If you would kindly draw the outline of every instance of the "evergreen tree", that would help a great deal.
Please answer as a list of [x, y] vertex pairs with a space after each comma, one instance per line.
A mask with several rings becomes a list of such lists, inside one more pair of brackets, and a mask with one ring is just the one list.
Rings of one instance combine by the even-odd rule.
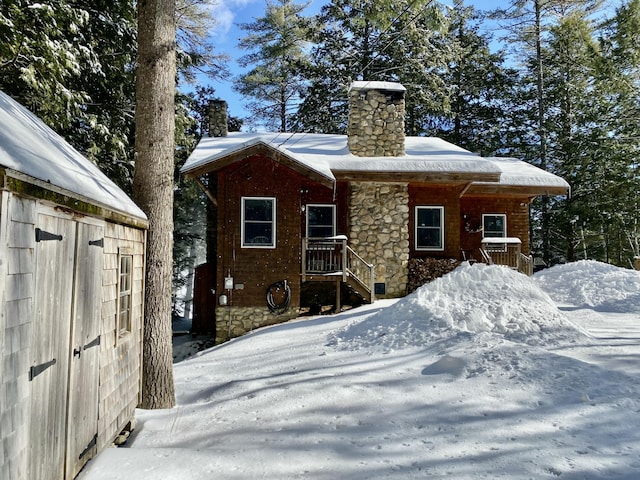
[[178, 82], [192, 84], [196, 83], [198, 74], [202, 74], [211, 79], [215, 79], [228, 76], [229, 72], [226, 63], [228, 59], [227, 55], [216, 53], [214, 45], [210, 42], [209, 29], [217, 22], [213, 16], [211, 7], [216, 4], [216, 0], [177, 0], [176, 4], [177, 66], [179, 75]]
[[306, 75], [310, 81], [303, 95], [303, 101], [296, 117], [296, 130], [326, 133], [345, 133], [348, 111], [347, 92], [353, 80], [399, 81], [407, 84], [408, 89], [406, 101], [408, 118], [416, 118], [415, 124], [421, 124], [426, 111], [443, 108], [443, 84], [437, 74], [438, 65], [442, 65], [442, 58], [429, 42], [436, 31], [443, 28], [444, 19], [441, 8], [423, 0], [413, 1], [363, 0], [359, 1], [333, 0], [322, 8], [316, 20], [313, 38], [312, 60]]
[[132, 175], [132, 150], [134, 90], [133, 85], [135, 45], [135, 11], [131, 0], [112, 2], [101, 0], [89, 0], [81, 4], [64, 0], [31, 1], [27, 0], [5, 0], [0, 5], [0, 88], [30, 109], [86, 156], [97, 164], [120, 186], [129, 192]]
[[483, 17], [471, 7], [465, 7], [460, 3], [450, 10], [450, 23], [446, 34], [437, 40], [437, 48], [450, 52], [448, 64], [441, 75], [442, 81], [448, 86], [450, 111], [432, 116], [432, 126], [428, 132], [472, 151], [488, 156], [506, 152], [506, 133], [504, 129], [510, 112], [509, 105], [513, 100], [511, 96], [517, 82], [517, 71], [504, 67], [504, 56], [502, 52], [491, 53], [489, 46], [490, 39], [479, 32], [479, 23]]
[[[493, 17], [503, 21], [501, 27], [510, 32], [509, 39], [514, 46], [516, 58], [520, 58], [525, 68], [522, 74], [522, 89], [521, 98], [528, 101], [528, 107], [519, 111], [523, 114], [522, 124], [528, 127], [527, 133], [519, 139], [529, 142], [519, 144], [516, 149], [522, 151], [522, 158], [538, 166], [544, 170], [548, 170], [548, 146], [546, 90], [542, 52], [545, 40], [545, 31], [555, 20], [576, 10], [588, 11], [596, 9], [601, 0], [511, 0], [506, 7], [498, 9], [492, 13]], [[547, 265], [557, 262], [558, 256], [553, 254], [551, 241], [552, 223], [552, 205], [557, 200], [544, 196], [534, 202], [532, 210], [532, 245]]]
[[556, 226], [549, 239], [556, 249], [563, 245], [563, 260], [575, 262], [579, 236], [578, 228], [583, 228], [590, 222], [586, 216], [593, 212], [594, 203], [593, 190], [602, 186], [597, 174], [603, 165], [603, 159], [597, 156], [593, 142], [598, 136], [598, 99], [601, 94], [596, 78], [597, 60], [600, 54], [589, 22], [581, 13], [574, 13], [561, 19], [558, 25], [551, 27], [548, 47], [542, 50], [547, 85], [546, 90], [547, 111], [545, 112], [548, 147], [548, 168], [566, 179], [571, 185], [571, 196], [557, 204], [562, 209], [551, 209]]
[[607, 193], [612, 197], [607, 210], [611, 219], [610, 226], [602, 226], [603, 232], [610, 231], [606, 243], [610, 259], [620, 265], [628, 266], [633, 257], [640, 257], [640, 177], [638, 173], [637, 160], [640, 156], [640, 62], [640, 0], [630, 0], [617, 9], [613, 17], [604, 23], [600, 40], [602, 51], [602, 60], [600, 72], [600, 81], [604, 86], [607, 95], [602, 99], [599, 120], [603, 128], [598, 143], [603, 157], [608, 159], [608, 163], [614, 170], [605, 177], [611, 180]]
[[297, 4], [290, 0], [279, 0], [267, 3], [265, 15], [254, 22], [239, 25], [249, 34], [239, 42], [239, 47], [252, 52], [240, 58], [239, 62], [242, 67], [252, 66], [248, 72], [238, 77], [235, 83], [235, 89], [244, 96], [255, 99], [248, 104], [249, 111], [266, 126], [281, 132], [288, 131], [291, 116], [297, 107], [299, 96], [304, 86], [303, 68], [307, 61], [306, 51], [310, 25], [309, 20], [301, 14], [308, 4]]

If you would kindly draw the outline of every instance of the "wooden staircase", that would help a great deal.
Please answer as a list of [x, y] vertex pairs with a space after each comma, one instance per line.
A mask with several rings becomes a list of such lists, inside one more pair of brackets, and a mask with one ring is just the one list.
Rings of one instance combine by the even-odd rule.
[[347, 237], [343, 235], [333, 237], [323, 238], [303, 238], [301, 270], [302, 282], [336, 282], [336, 310], [340, 309], [340, 287], [342, 282], [363, 298], [365, 302], [371, 303], [375, 300], [373, 285], [374, 278], [373, 271], [373, 265], [368, 263], [353, 250], [347, 243]]

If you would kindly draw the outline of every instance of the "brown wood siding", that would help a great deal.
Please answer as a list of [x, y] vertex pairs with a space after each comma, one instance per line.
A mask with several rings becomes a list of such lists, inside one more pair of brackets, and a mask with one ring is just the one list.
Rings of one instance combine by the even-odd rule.
[[[522, 241], [521, 250], [527, 256], [530, 252], [529, 229], [529, 197], [497, 196], [466, 196], [461, 199], [460, 228], [461, 248], [472, 253], [477, 260], [477, 253], [483, 235], [481, 231], [469, 233], [465, 227], [465, 221], [469, 223], [469, 230], [478, 230], [482, 225], [482, 214], [506, 214], [507, 224], [507, 237], [518, 237]], [[466, 220], [462, 217], [466, 214]]]
[[[409, 184], [409, 226], [410, 258], [460, 258], [460, 202], [459, 195], [462, 187], [458, 185], [443, 185]], [[444, 235], [444, 251], [432, 251], [416, 250], [415, 237], [415, 206], [443, 206], [445, 218], [444, 223], [445, 230]]]
[[[311, 181], [302, 175], [262, 154], [258, 154], [220, 170], [218, 174], [218, 221], [220, 233], [218, 239], [218, 268], [216, 283], [217, 301], [221, 293], [229, 294], [229, 305], [236, 307], [266, 306], [266, 289], [274, 282], [285, 280], [289, 282], [292, 294], [291, 303], [292, 308], [299, 307], [301, 243], [305, 214], [302, 208], [303, 203], [329, 203], [333, 198], [333, 191], [325, 186]], [[242, 197], [272, 197], [276, 199], [276, 248], [243, 248], [241, 240], [241, 213]], [[224, 278], [229, 274], [233, 277], [236, 288], [230, 292], [224, 290]], [[239, 284], [243, 285], [242, 289], [237, 288]]]

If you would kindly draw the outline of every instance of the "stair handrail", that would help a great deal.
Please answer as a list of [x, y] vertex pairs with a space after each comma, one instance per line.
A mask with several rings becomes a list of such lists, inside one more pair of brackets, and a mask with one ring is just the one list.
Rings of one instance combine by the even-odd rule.
[[[348, 252], [348, 257], [346, 257], [345, 270], [348, 270], [350, 277], [358, 281], [369, 294], [373, 303], [374, 299], [374, 265], [369, 263], [354, 251], [350, 246], [346, 245], [345, 251]], [[366, 279], [360, 277], [365, 275], [369, 278]]]

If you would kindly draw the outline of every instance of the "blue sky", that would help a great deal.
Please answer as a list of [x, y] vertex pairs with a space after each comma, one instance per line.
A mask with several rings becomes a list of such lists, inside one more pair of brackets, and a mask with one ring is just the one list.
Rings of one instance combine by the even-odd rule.
[[[222, 53], [230, 56], [229, 66], [233, 76], [239, 74], [241, 70], [237, 63], [237, 59], [246, 52], [238, 50], [237, 45], [240, 38], [245, 35], [244, 31], [237, 27], [237, 24], [251, 22], [256, 18], [264, 15], [267, 0], [218, 0], [218, 4], [213, 7], [216, 24], [211, 33], [213, 43], [217, 53]], [[230, 115], [242, 117], [248, 115], [243, 106], [243, 100], [240, 95], [233, 90], [232, 85], [233, 77], [226, 80], [206, 81], [215, 89], [217, 96], [228, 102]], [[467, 4], [474, 5], [480, 9], [491, 9], [508, 2], [504, 0], [467, 0]], [[311, 0], [308, 10], [308, 14], [317, 13], [324, 4], [328, 3], [328, 0]]]

